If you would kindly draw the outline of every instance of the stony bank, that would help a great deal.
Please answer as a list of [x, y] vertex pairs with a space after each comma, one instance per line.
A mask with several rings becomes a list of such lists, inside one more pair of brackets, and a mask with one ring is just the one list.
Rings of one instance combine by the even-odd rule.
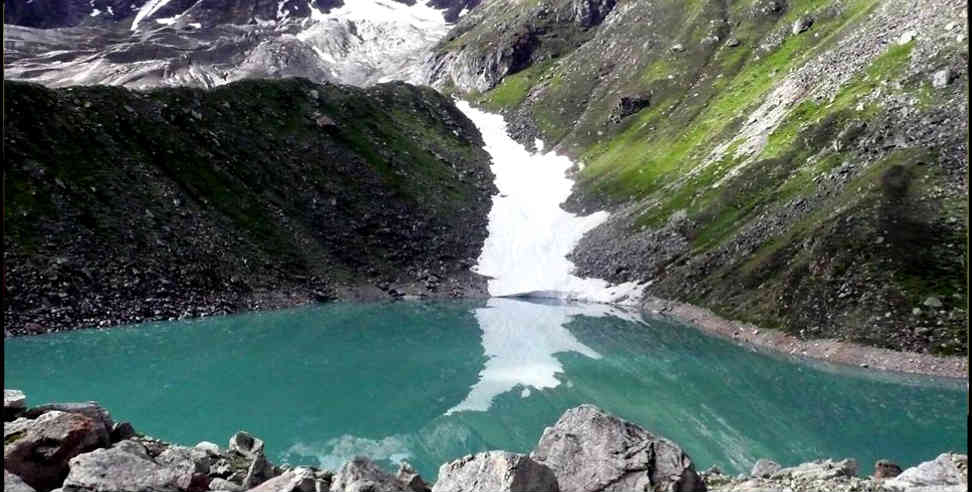
[[531, 454], [490, 451], [466, 456], [440, 466], [436, 483], [428, 484], [404, 461], [394, 475], [380, 468], [365, 457], [357, 457], [334, 471], [302, 466], [274, 465], [267, 460], [261, 440], [241, 430], [230, 438], [226, 447], [205, 441], [188, 448], [139, 434], [129, 422], [115, 422], [108, 411], [95, 402], [46, 404], [28, 408], [23, 392], [4, 389], [4, 490], [10, 492], [202, 492], [207, 490], [277, 492], [617, 492], [643, 491], [702, 492], [706, 490], [732, 492], [870, 491], [877, 492], [957, 492], [967, 490], [967, 455], [946, 453], [903, 472], [899, 466], [883, 460], [876, 463], [873, 475], [860, 477], [854, 459], [826, 459], [784, 468], [768, 459], [758, 461], [750, 474], [728, 477], [714, 467], [698, 473], [692, 460], [676, 443], [588, 404], [569, 409], [551, 426], [546, 428]]

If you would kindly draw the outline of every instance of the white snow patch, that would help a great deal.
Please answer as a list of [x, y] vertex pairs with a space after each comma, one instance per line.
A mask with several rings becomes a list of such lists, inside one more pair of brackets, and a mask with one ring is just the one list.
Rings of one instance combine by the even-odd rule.
[[99, 16], [102, 12], [98, 9], [96, 8], [92, 10], [92, 12], [88, 15], [91, 17], [95, 17]]
[[493, 204], [488, 219], [488, 235], [474, 271], [489, 277], [488, 290], [491, 296], [522, 296], [549, 297], [605, 303], [636, 302], [640, 288], [634, 281], [614, 286], [601, 279], [581, 278], [573, 275], [574, 266], [566, 257], [585, 233], [607, 219], [608, 212], [598, 212], [582, 217], [567, 212], [560, 207], [570, 194], [573, 183], [565, 174], [572, 164], [569, 158], [552, 153], [531, 153], [508, 136], [503, 117], [477, 110], [464, 101], [458, 101], [457, 105], [479, 128], [485, 142], [484, 148], [492, 157], [492, 168], [499, 194], [493, 197]]
[[202, 28], [202, 24], [198, 22], [194, 22], [192, 23], [188, 23], [187, 25], [196, 29], [200, 29]]
[[171, 25], [177, 21], [178, 17], [179, 16], [174, 16], [174, 17], [155, 19], [155, 22], [159, 24], [166, 25]]
[[110, 6], [108, 6], [107, 9], [107, 11], [110, 16], [114, 16], [114, 12], [112, 7]]
[[170, 0], [149, 0], [139, 10], [134, 19], [131, 28], [132, 32], [136, 30], [138, 25], [141, 20], [150, 16], [168, 3]]
[[[485, 308], [476, 309], [474, 314], [483, 333], [482, 342], [487, 361], [476, 382], [464, 400], [447, 411], [446, 415], [461, 411], [488, 411], [496, 396], [521, 387], [520, 398], [527, 398], [531, 393], [531, 388], [538, 390], [558, 387], [561, 383], [563, 367], [555, 355], [565, 352], [575, 352], [593, 359], [600, 359], [601, 355], [578, 340], [565, 326], [576, 316], [600, 317], [613, 316], [641, 323], [637, 313], [630, 313], [618, 307], [601, 304], [573, 303], [541, 303], [505, 298], [490, 298]], [[526, 325], [523, 320], [531, 320]]]

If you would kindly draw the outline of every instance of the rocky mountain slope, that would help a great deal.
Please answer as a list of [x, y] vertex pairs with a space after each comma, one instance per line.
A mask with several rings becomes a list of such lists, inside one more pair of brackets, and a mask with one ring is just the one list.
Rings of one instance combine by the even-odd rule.
[[485, 282], [469, 271], [484, 242], [490, 197], [495, 191], [479, 131], [448, 99], [433, 90], [394, 82], [363, 89], [291, 79], [279, 81], [242, 81], [211, 90], [181, 88], [138, 92], [116, 87], [80, 87], [52, 90], [33, 84], [5, 81], [4, 322], [6, 333], [30, 333], [294, 304], [303, 300], [356, 297], [483, 295]]
[[967, 12], [964, 2], [945, 0], [628, 0], [493, 0], [465, 15], [425, 63], [428, 80], [446, 92], [458, 93], [507, 116], [517, 137], [530, 146], [536, 136], [578, 161], [577, 186], [567, 206], [578, 212], [609, 208], [613, 218], [586, 236], [571, 255], [581, 274], [619, 281], [645, 281], [647, 295], [703, 305], [723, 316], [783, 330], [803, 338], [836, 338], [896, 349], [949, 354], [967, 352], [968, 90]]
[[136, 88], [171, 86], [211, 87], [246, 78], [278, 78], [298, 76], [313, 80], [365, 85], [393, 80], [420, 80], [416, 69], [428, 50], [466, 9], [474, 7], [479, 0], [433, 0], [427, 4], [413, 0], [356, 0], [347, 4], [339, 0], [19, 0], [7, 3], [4, 20], [5, 78], [37, 82], [56, 87], [76, 85], [108, 84]]

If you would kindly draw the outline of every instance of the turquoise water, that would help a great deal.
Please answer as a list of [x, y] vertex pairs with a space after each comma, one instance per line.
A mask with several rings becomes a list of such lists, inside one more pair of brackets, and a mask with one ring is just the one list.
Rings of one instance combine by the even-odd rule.
[[823, 457], [855, 457], [866, 474], [880, 457], [908, 467], [950, 450], [967, 453], [966, 382], [897, 377], [850, 368], [817, 367], [755, 352], [667, 320], [650, 320], [602, 306], [534, 303], [496, 298], [489, 301], [367, 303], [338, 303], [308, 308], [4, 340], [5, 387], [25, 390], [29, 402], [100, 400], [118, 420], [130, 420], [141, 433], [188, 445], [207, 439], [225, 446], [229, 435], [243, 428], [264, 439], [271, 461], [336, 467], [355, 454], [367, 455], [389, 465], [405, 458], [432, 480], [440, 463], [487, 448], [529, 452], [543, 431], [566, 409], [588, 401], [676, 441], [692, 456], [700, 470], [714, 464], [731, 473], [747, 471], [757, 458], [770, 457], [786, 465]]

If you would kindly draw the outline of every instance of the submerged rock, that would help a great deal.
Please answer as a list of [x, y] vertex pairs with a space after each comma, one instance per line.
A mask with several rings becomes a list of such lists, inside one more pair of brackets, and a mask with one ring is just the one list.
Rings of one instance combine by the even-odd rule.
[[439, 470], [438, 479], [432, 488], [432, 492], [555, 492], [559, 490], [557, 478], [550, 468], [524, 455], [501, 451], [490, 451], [468, 456], [442, 465]]
[[554, 425], [545, 429], [531, 458], [549, 467], [556, 476], [561, 492], [618, 492], [651, 488], [655, 490], [678, 490], [684, 492], [705, 491], [705, 485], [696, 472], [689, 456], [676, 444], [662, 437], [653, 435], [640, 426], [611, 415], [592, 405], [583, 405], [566, 411]]
[[62, 480], [68, 473], [68, 464], [69, 460], [82, 453], [108, 444], [108, 436], [102, 424], [84, 415], [68, 413], [54, 410], [46, 413], [35, 419], [20, 418], [4, 425], [4, 468], [20, 477], [33, 488], [41, 490], [50, 490], [61, 485]]

